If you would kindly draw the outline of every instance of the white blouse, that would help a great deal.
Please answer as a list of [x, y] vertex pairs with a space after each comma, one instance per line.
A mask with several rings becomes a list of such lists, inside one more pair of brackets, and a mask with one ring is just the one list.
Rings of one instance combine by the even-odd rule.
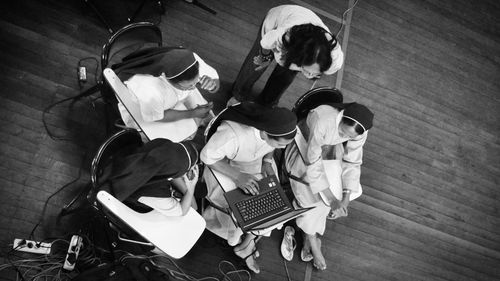
[[363, 150], [363, 146], [366, 141], [368, 131], [351, 140], [339, 136], [338, 128], [343, 115], [343, 110], [341, 111], [329, 105], [322, 105], [310, 111], [306, 121], [310, 131], [308, 141], [308, 145], [306, 159], [309, 165], [306, 172], [306, 180], [309, 184], [314, 194], [328, 188], [329, 184], [322, 161], [322, 146], [327, 145], [336, 145], [348, 141], [343, 153], [342, 162], [342, 188], [351, 190], [353, 192], [359, 192], [360, 178]]
[[[163, 119], [165, 110], [172, 109], [186, 110], [185, 106], [175, 107], [185, 101], [188, 97], [200, 95], [199, 90], [195, 88], [188, 90], [180, 90], [171, 85], [163, 74], [157, 77], [151, 75], [137, 74], [128, 79], [125, 83], [133, 95], [134, 102], [138, 103], [143, 120], [148, 122], [157, 121]], [[199, 73], [200, 77], [205, 75], [213, 79], [219, 79], [217, 71], [202, 60], [198, 55], [194, 53], [194, 57], [199, 63]], [[126, 125], [130, 126], [135, 124], [123, 105], [119, 104], [120, 113]]]
[[231, 121], [223, 121], [202, 150], [200, 154], [200, 158], [205, 164], [210, 165], [227, 158], [235, 165], [246, 163], [252, 163], [252, 167], [247, 167], [255, 173], [260, 173], [261, 167], [261, 160], [264, 155], [275, 150], [260, 137], [260, 131], [252, 127], [244, 125]]

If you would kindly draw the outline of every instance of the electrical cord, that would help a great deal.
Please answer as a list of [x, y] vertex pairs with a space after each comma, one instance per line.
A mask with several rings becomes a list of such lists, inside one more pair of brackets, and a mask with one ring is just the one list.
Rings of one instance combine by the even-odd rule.
[[[338, 30], [335, 35], [336, 40], [340, 43], [339, 36], [340, 33], [344, 27], [345, 18], [348, 12], [352, 10], [355, 7], [359, 0], [355, 0], [355, 1], [352, 6], [345, 10], [343, 14], [342, 15], [342, 19], [341, 24]], [[311, 79], [313, 80], [313, 82], [309, 90], [310, 90], [314, 89], [317, 82], [317, 81], [321, 79], [321, 76], [315, 79]]]
[[[244, 280], [251, 281], [251, 275], [249, 271], [244, 269], [238, 270], [230, 261], [223, 260], [219, 263], [218, 268], [223, 277], [221, 279], [211, 276], [200, 278], [196, 278], [187, 274], [176, 264], [174, 260], [167, 256], [161, 255], [155, 255], [151, 256], [139, 255], [126, 254], [120, 258], [119, 262], [123, 262], [129, 259], [139, 259], [148, 260], [152, 264], [158, 268], [166, 271], [171, 276], [177, 280], [198, 281], [212, 280], [219, 281], [230, 281], [235, 280], [231, 276], [236, 274], [237, 280], [243, 281]], [[173, 265], [175, 269], [172, 269], [163, 264], [163, 262], [159, 259], [165, 259], [169, 261]], [[230, 270], [224, 270], [222, 266], [229, 266]]]
[[336, 34], [336, 38], [338, 39], [338, 37], [341, 31], [344, 27], [345, 18], [348, 12], [350, 11], [355, 7], [359, 0], [355, 0], [355, 1], [351, 7], [345, 10], [342, 16], [342, 20], [341, 25], [339, 28], [339, 29]]
[[[220, 280], [223, 281], [230, 281], [232, 280], [230, 276], [232, 274], [237, 274], [238, 280], [242, 280], [242, 277], [238, 274], [243, 273], [244, 273], [245, 276], [248, 277], [248, 281], [252, 280], [251, 279], [251, 275], [249, 271], [244, 269], [236, 269], [236, 268], [232, 263], [225, 260], [222, 260], [219, 264], [218, 268], [220, 273], [223, 275], [223, 279]], [[223, 271], [222, 267], [225, 263], [226, 264], [231, 267], [231, 270], [224, 272], [224, 269]]]
[[69, 280], [69, 278], [61, 279], [61, 274], [64, 277], [69, 277], [69, 274], [61, 272], [64, 261], [65, 255], [57, 254], [45, 255], [41, 257], [32, 259], [19, 259], [14, 261], [10, 259], [11, 253], [17, 248], [13, 248], [10, 252], [5, 255], [6, 258], [9, 263], [7, 264], [0, 265], [0, 271], [7, 270], [5, 269], [13, 268], [16, 274], [16, 280], [37, 280], [42, 277], [46, 280], [47, 277], [53, 277], [52, 280]]
[[[22, 280], [26, 281], [41, 280], [66, 281], [70, 280], [80, 273], [77, 267], [71, 272], [62, 270], [65, 262], [68, 246], [70, 242], [69, 239], [62, 238], [55, 238], [50, 242], [52, 246], [52, 250], [50, 254], [41, 256], [36, 258], [31, 258], [27, 259], [20, 255], [18, 260], [12, 260], [11, 257], [15, 252], [16, 248], [24, 244], [20, 244], [16, 247], [12, 248], [4, 255], [9, 263], [0, 265], [0, 272], [9, 269], [14, 269], [16, 276], [16, 280]], [[83, 242], [78, 258], [79, 265], [83, 267], [93, 267], [97, 264], [101, 264], [100, 259], [95, 256], [94, 246], [86, 234], [78, 233], [82, 238]], [[55, 247], [56, 244], [61, 244], [60, 247]], [[70, 238], [72, 234], [64, 237]], [[50, 239], [44, 239], [45, 242]]]
[[58, 194], [60, 192], [76, 182], [80, 179], [82, 175], [83, 165], [86, 158], [87, 152], [82, 159], [82, 161], [79, 168], [77, 177], [64, 185], [51, 194], [45, 201], [40, 217], [37, 223], [33, 228], [31, 232], [30, 231], [29, 239], [35, 240], [34, 237], [35, 230], [37, 229], [39, 225], [43, 222], [45, 214], [48, 204], [51, 198]]
[[[46, 114], [48, 114], [52, 108], [60, 104], [71, 100], [76, 101], [85, 96], [87, 96], [88, 100], [92, 105], [95, 110], [95, 106], [94, 101], [102, 97], [100, 96], [96, 98], [91, 99], [86, 92], [87, 91], [83, 91], [75, 96], [69, 97], [55, 102], [51, 104], [44, 109], [42, 113], [42, 122], [45, 129], [49, 137], [54, 140], [72, 141], [74, 139], [57, 136], [51, 132], [48, 125], [46, 121]], [[86, 61], [91, 60], [95, 62], [94, 76], [94, 80], [96, 85], [100, 83], [99, 78], [99, 62], [96, 58], [92, 57], [86, 57], [79, 60], [77, 64], [77, 72], [83, 66], [83, 62]], [[82, 82], [78, 77], [78, 84], [81, 91], [83, 87]]]
[[292, 280], [289, 273], [286, 260], [283, 258], [284, 268], [285, 266], [285, 271], [287, 276], [287, 280], [289, 281], [293, 281]]

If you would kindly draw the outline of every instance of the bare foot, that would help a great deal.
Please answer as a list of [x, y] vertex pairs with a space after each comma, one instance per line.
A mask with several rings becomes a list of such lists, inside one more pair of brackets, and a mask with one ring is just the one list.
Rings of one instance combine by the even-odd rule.
[[325, 270], [326, 268], [326, 262], [324, 256], [322, 255], [321, 248], [321, 240], [317, 237], [316, 237], [310, 240], [311, 247], [311, 251], [313, 256], [313, 264], [317, 269], [321, 270]]
[[256, 247], [255, 236], [249, 235], [247, 235], [243, 241], [238, 245], [234, 248], [234, 252], [236, 255], [244, 260], [248, 268], [255, 273], [260, 273], [260, 269], [258, 263], [257, 265], [256, 258], [260, 255]]
[[311, 248], [310, 239], [315, 239], [315, 235], [309, 235], [304, 233], [304, 243], [303, 247], [301, 251], [301, 257], [302, 261], [307, 262], [311, 261], [313, 258], [311, 251]]
[[[255, 259], [255, 254], [251, 255], [246, 258], [245, 259], [246, 266], [252, 271], [257, 274], [260, 273], [260, 268], [258, 264]], [[258, 253], [257, 251], [256, 253]]]

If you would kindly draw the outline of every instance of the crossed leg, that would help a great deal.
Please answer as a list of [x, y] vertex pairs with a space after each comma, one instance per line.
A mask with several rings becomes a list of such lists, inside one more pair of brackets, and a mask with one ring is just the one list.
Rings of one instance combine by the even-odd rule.
[[246, 264], [249, 269], [256, 273], [260, 273], [260, 268], [257, 262], [256, 263], [256, 259], [259, 255], [259, 251], [258, 253], [256, 246], [257, 238], [254, 234], [248, 233], [244, 238], [241, 243], [234, 247], [234, 251], [236, 255], [244, 260]]
[[313, 264], [317, 269], [321, 270], [325, 270], [326, 268], [326, 261], [321, 251], [321, 241], [319, 237], [315, 234], [313, 235], [305, 234], [304, 252], [307, 253], [311, 253], [313, 257]]

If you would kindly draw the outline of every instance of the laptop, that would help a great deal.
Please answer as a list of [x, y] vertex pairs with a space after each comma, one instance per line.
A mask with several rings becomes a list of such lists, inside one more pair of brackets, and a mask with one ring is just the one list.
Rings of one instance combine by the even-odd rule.
[[295, 209], [286, 195], [283, 189], [275, 175], [271, 175], [258, 181], [259, 185], [259, 194], [254, 196], [246, 194], [239, 188], [223, 193], [233, 214], [233, 218], [238, 226], [243, 230], [247, 232], [266, 229], [293, 219], [313, 208], [305, 208]]

